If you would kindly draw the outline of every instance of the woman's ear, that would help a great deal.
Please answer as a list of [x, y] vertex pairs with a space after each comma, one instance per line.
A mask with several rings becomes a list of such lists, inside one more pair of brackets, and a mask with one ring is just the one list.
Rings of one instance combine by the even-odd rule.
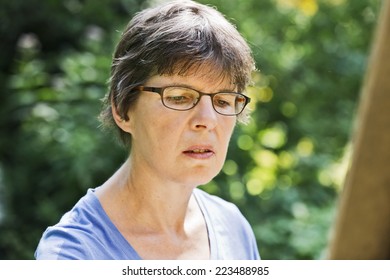
[[113, 118], [118, 127], [119, 127], [124, 131], [131, 134], [131, 127], [129, 117], [127, 120], [121, 117], [117, 110], [117, 109], [113, 103], [112, 102], [111, 107]]

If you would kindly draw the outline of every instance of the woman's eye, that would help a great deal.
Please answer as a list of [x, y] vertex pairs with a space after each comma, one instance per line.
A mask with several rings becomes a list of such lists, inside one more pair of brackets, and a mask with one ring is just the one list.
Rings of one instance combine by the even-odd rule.
[[190, 97], [186, 96], [168, 96], [170, 97], [166, 97], [166, 101], [172, 103], [177, 103], [175, 104], [182, 103], [187, 103], [191, 101], [192, 99]]
[[220, 99], [217, 99], [214, 103], [216, 106], [221, 107], [228, 107], [233, 106], [233, 102], [232, 100], [224, 99], [218, 98]]

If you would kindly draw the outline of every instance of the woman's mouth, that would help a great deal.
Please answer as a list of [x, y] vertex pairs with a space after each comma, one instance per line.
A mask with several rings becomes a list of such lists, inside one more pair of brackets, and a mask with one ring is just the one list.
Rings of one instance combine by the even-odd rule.
[[192, 148], [185, 150], [183, 153], [188, 156], [192, 158], [199, 159], [207, 159], [213, 156], [214, 155], [214, 151], [212, 149], [208, 148]]

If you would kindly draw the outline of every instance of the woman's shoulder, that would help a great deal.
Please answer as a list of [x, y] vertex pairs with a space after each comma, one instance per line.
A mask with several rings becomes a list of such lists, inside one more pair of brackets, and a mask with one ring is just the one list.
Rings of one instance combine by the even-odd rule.
[[101, 221], [104, 217], [104, 211], [99, 201], [94, 193], [94, 189], [88, 189], [85, 195], [79, 199], [72, 209], [65, 213], [61, 218], [58, 223], [48, 228], [62, 228], [70, 230], [68, 231], [77, 230], [86, 230], [92, 226], [97, 226]]
[[[122, 238], [102, 208], [98, 199], [95, 195], [93, 189], [89, 189], [85, 195], [76, 203], [72, 209], [63, 215], [59, 222], [54, 225], [48, 227], [43, 234], [37, 248], [35, 255], [35, 259], [100, 259], [123, 258], [125, 256], [114, 256], [106, 249], [112, 249], [111, 242], [115, 241], [115, 243], [123, 246], [125, 242], [120, 238]], [[122, 251], [119, 249], [118, 254]]]
[[[90, 258], [88, 250], [86, 250], [85, 244], [91, 243], [90, 231], [96, 222], [96, 219], [91, 221], [91, 213], [97, 206], [94, 196], [91, 190], [88, 190], [86, 194], [72, 207], [72, 209], [65, 213], [57, 223], [48, 227], [44, 232], [39, 242], [35, 255], [36, 259], [86, 259]], [[94, 211], [98, 213], [100, 211]]]

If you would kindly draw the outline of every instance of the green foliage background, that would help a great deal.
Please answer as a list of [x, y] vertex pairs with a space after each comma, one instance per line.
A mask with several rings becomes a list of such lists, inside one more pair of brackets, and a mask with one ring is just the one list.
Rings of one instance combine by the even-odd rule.
[[[350, 141], [356, 107], [380, 4], [379, 0], [357, 1], [331, 0], [221, 0], [205, 1], [200, 2], [215, 6], [233, 22], [252, 46], [259, 70], [254, 76], [255, 85], [247, 90], [254, 101], [251, 105], [253, 110], [251, 123], [245, 126], [239, 125], [233, 135], [227, 161], [220, 175], [203, 189], [236, 203], [253, 226], [263, 259], [321, 259], [325, 257], [343, 178], [348, 165]], [[47, 226], [53, 224], [90, 188], [103, 183], [126, 158], [126, 152], [113, 141], [111, 136], [101, 132], [97, 118], [100, 108], [100, 99], [105, 95], [112, 52], [122, 29], [135, 12], [149, 4], [145, 0], [106, 0], [92, 1], [70, 0], [20, 0], [10, 1], [0, 0], [0, 235], [0, 259], [31, 259], [40, 236]]]

